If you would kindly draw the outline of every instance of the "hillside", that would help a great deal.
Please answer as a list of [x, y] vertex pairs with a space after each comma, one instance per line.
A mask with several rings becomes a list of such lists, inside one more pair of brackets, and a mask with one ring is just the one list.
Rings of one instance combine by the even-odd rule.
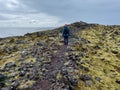
[[75, 22], [77, 23], [70, 24], [69, 27], [71, 30], [71, 35], [69, 39], [69, 43], [68, 46], [63, 45], [63, 38], [61, 34], [61, 31], [63, 27], [57, 28], [53, 30], [41, 31], [42, 32], [29, 33], [23, 36], [12, 37], [6, 38], [1, 38], [0, 41], [0, 88], [3, 90], [59, 90], [120, 90], [120, 26], [118, 25], [108, 25], [108, 26], [96, 24], [90, 24], [82, 22]]

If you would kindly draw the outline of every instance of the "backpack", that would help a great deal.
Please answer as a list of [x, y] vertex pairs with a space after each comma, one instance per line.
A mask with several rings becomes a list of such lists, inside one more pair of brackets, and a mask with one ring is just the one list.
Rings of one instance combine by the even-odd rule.
[[64, 32], [64, 34], [68, 34], [69, 33], [68, 29], [65, 29]]
[[63, 36], [66, 37], [70, 36], [69, 35], [69, 29], [68, 28], [64, 28]]

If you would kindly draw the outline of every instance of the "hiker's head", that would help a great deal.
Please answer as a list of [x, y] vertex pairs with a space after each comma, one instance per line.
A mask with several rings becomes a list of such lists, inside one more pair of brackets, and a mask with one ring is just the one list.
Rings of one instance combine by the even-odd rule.
[[67, 26], [67, 24], [64, 24], [64, 26]]
[[65, 24], [64, 23], [64, 27], [67, 27], [69, 25]]

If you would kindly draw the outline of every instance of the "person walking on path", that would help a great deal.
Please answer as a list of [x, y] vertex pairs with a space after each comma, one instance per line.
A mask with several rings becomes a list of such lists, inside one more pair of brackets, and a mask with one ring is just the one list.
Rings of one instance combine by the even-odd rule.
[[62, 31], [62, 35], [64, 38], [64, 45], [68, 45], [68, 38], [70, 35], [70, 29], [69, 29], [67, 24], [65, 24], [63, 30]]

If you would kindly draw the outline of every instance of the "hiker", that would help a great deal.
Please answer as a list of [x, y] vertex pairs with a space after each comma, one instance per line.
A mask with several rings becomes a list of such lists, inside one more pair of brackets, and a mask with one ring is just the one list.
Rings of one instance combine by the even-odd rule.
[[68, 38], [70, 35], [69, 29], [67, 24], [65, 24], [63, 30], [62, 31], [62, 35], [64, 38], [64, 45], [68, 45]]

